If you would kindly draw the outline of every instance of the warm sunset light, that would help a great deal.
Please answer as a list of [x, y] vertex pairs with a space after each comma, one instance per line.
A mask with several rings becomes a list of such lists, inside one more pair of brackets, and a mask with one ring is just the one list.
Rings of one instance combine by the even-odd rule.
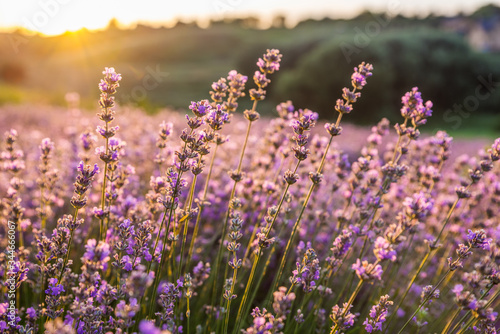
[[500, 5], [498, 0], [0, 0], [0, 274], [0, 334], [427, 334], [500, 334]]
[[311, 1], [287, 0], [266, 1], [226, 0], [161, 1], [149, 0], [139, 2], [132, 0], [89, 0], [85, 1], [69, 0], [32, 0], [14, 1], [0, 0], [0, 29], [9, 30], [19, 27], [48, 35], [54, 35], [86, 28], [90, 30], [104, 28], [113, 17], [126, 26], [140, 22], [159, 25], [167, 25], [177, 19], [196, 20], [203, 22], [211, 18], [221, 18], [227, 16], [235, 16], [258, 15], [264, 23], [270, 22], [274, 15], [286, 15], [290, 24], [294, 24], [299, 20], [309, 17], [320, 18], [327, 16], [336, 17], [352, 17], [367, 9], [380, 12], [394, 11], [408, 15], [426, 15], [432, 12], [444, 15], [450, 15], [459, 11], [468, 12], [472, 11], [480, 5], [489, 2], [485, 0], [478, 0], [465, 2], [457, 0], [442, 2], [427, 0], [419, 1], [417, 6], [415, 2], [409, 1], [404, 2], [393, 0], [364, 0], [353, 3], [345, 0], [315, 0]]

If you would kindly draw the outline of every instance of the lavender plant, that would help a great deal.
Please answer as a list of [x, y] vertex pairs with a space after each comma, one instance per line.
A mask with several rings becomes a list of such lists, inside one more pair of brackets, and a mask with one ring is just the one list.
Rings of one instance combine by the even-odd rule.
[[[419, 134], [432, 114], [432, 105], [415, 86], [402, 96], [401, 120], [392, 131], [386, 118], [370, 130], [366, 139], [356, 130], [342, 122], [368, 85], [370, 75], [379, 75], [371, 64], [363, 63], [355, 68], [349, 83], [332, 107], [339, 115], [334, 123], [323, 123], [313, 110], [295, 108], [291, 100], [276, 105], [276, 117], [260, 117], [272, 73], [280, 70], [281, 53], [273, 48], [259, 58], [253, 80], [256, 88], [246, 89], [248, 77], [233, 70], [207, 88], [207, 98], [187, 104], [190, 114], [186, 116], [167, 110], [153, 116], [116, 105], [114, 97], [122, 77], [112, 68], [106, 68], [100, 85], [99, 117], [60, 110], [42, 115], [51, 128], [40, 129], [32, 119], [43, 117], [26, 107], [1, 107], [0, 128], [7, 132], [0, 148], [0, 274], [3, 278], [0, 301], [0, 333], [9, 333], [359, 333], [497, 333], [500, 302], [500, 223], [497, 213], [500, 206], [500, 137], [491, 146], [464, 153], [447, 133], [440, 130], [433, 136]], [[248, 95], [253, 108], [240, 112], [239, 101]], [[343, 136], [358, 146], [344, 151]], [[98, 139], [91, 129], [96, 127], [105, 144], [96, 147]], [[314, 130], [320, 125], [327, 133]], [[115, 137], [119, 126], [121, 139]]]

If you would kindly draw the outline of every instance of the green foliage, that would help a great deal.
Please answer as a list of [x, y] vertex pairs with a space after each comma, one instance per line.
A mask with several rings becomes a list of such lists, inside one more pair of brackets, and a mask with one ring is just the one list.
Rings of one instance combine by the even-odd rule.
[[[275, 105], [286, 100], [292, 100], [297, 107], [313, 109], [325, 118], [337, 117], [333, 107], [343, 87], [349, 85], [348, 77], [358, 63], [365, 61], [374, 64], [374, 83], [366, 89], [350, 120], [362, 124], [368, 124], [385, 117], [395, 120], [399, 118], [400, 97], [413, 86], [418, 86], [427, 100], [433, 100], [435, 114], [428, 128], [444, 127], [450, 130], [459, 130], [468, 126], [472, 113], [476, 119], [496, 112], [500, 101], [500, 89], [496, 88], [488, 92], [488, 96], [461, 114], [455, 110], [455, 104], [463, 105], [476, 95], [476, 90], [483, 80], [491, 77], [494, 82], [500, 82], [500, 59], [497, 54], [476, 52], [470, 48], [465, 38], [457, 33], [444, 31], [441, 27], [447, 18], [432, 16], [422, 19], [405, 17], [400, 15], [392, 17], [366, 12], [351, 20], [324, 19], [303, 21], [292, 29], [285, 29], [278, 20], [274, 28], [263, 30], [252, 28], [251, 21], [240, 20], [213, 22], [208, 29], [202, 29], [193, 24], [180, 24], [173, 28], [156, 28], [140, 25], [133, 30], [119, 30], [114, 23], [112, 29], [99, 32], [82, 31], [49, 38], [14, 34], [0, 39], [0, 48], [5, 51], [0, 56], [0, 79], [20, 94], [1, 92], [3, 101], [17, 102], [21, 99], [36, 102], [36, 98], [46, 101], [48, 96], [59, 94], [62, 102], [65, 93], [72, 90], [80, 93], [83, 101], [94, 101], [98, 95], [97, 82], [101, 73], [94, 69], [112, 65], [127, 78], [117, 99], [120, 102], [142, 107], [151, 112], [163, 107], [186, 108], [191, 101], [207, 98], [209, 85], [233, 69], [251, 77], [255, 69], [255, 59], [268, 48], [279, 48], [285, 55], [281, 65], [283, 70], [276, 74], [260, 111], [263, 115], [271, 113]], [[495, 14], [499, 8], [492, 6], [486, 6], [467, 19], [478, 24]], [[149, 70], [157, 68], [168, 75], [155, 83], [148, 78]], [[34, 89], [40, 90], [41, 94], [23, 93]]]
[[[418, 86], [425, 98], [433, 101], [437, 123], [442, 120], [444, 111], [461, 102], [468, 96], [474, 96], [476, 87], [480, 84], [479, 77], [487, 78], [490, 74], [497, 83], [500, 78], [500, 61], [495, 57], [474, 52], [460, 36], [454, 34], [425, 29], [391, 30], [370, 38], [359, 34], [347, 34], [339, 36], [313, 50], [303, 57], [296, 68], [282, 75], [277, 82], [278, 99], [292, 99], [300, 107], [309, 107], [318, 112], [322, 117], [331, 118], [336, 117], [333, 107], [336, 99], [340, 97], [341, 89], [349, 84], [346, 78], [355, 66], [363, 60], [374, 64], [374, 74], [371, 85], [363, 92], [364, 97], [357, 106], [356, 111], [350, 118], [361, 124], [371, 123], [383, 117], [394, 119], [399, 118], [400, 97], [413, 86]], [[500, 92], [496, 91], [480, 103], [481, 110], [492, 110], [498, 102]]]

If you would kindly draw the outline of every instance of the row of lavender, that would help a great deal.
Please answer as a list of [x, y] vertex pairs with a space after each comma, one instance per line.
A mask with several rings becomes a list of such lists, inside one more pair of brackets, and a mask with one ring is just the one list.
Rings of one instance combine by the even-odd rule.
[[[360, 63], [351, 77], [352, 88], [345, 88], [335, 106], [337, 121], [325, 124], [323, 132], [314, 128], [318, 115], [310, 110], [296, 110], [290, 101], [277, 106], [278, 118], [259, 121], [258, 102], [264, 99], [271, 74], [279, 70], [281, 57], [277, 50], [269, 50], [260, 60], [253, 78], [256, 88], [246, 91], [247, 77], [234, 71], [212, 84], [211, 99], [191, 103], [186, 119], [172, 113], [168, 122], [159, 123], [141, 114], [116, 109], [114, 97], [122, 77], [108, 67], [99, 86], [101, 93], [99, 123], [75, 111], [40, 119], [43, 124], [29, 124], [6, 133], [1, 155], [1, 240], [0, 271], [4, 281], [0, 303], [0, 330], [4, 333], [229, 333], [301, 333], [388, 332], [495, 333], [500, 279], [500, 229], [497, 214], [500, 203], [500, 139], [474, 157], [462, 156], [449, 162], [452, 138], [443, 132], [421, 139], [419, 129], [432, 114], [432, 102], [424, 102], [416, 87], [402, 97], [402, 122], [394, 126], [398, 137], [390, 137], [390, 123], [384, 119], [374, 126], [358, 157], [348, 156], [335, 143], [342, 131], [341, 122], [351, 112], [374, 68], [370, 64]], [[254, 104], [239, 117], [238, 100], [248, 95]], [[9, 246], [9, 227], [16, 225], [15, 247]]]

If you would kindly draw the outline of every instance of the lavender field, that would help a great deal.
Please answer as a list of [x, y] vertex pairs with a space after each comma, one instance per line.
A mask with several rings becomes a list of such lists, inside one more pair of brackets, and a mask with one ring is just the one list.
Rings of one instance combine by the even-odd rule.
[[[261, 117], [261, 105], [284, 56], [272, 48], [256, 61], [254, 75], [232, 71], [206, 88], [206, 100], [186, 102], [187, 115], [169, 109], [153, 115], [114, 102], [127, 78], [111, 67], [102, 70], [103, 79], [95, 84], [101, 95], [95, 110], [80, 110], [75, 93], [67, 96], [69, 108], [30, 105], [0, 106], [0, 215], [2, 292], [0, 299], [0, 333], [371, 333], [497, 333], [500, 284], [500, 139], [454, 139], [443, 131], [423, 135], [434, 105], [413, 86], [401, 98], [400, 122], [392, 124], [385, 118], [371, 128], [347, 124], [372, 77], [378, 75], [376, 64], [360, 63], [345, 80], [346, 88], [332, 94], [330, 123], [318, 119], [316, 111], [295, 108], [292, 101], [284, 101]], [[238, 105], [250, 100], [254, 107], [244, 111]]]

